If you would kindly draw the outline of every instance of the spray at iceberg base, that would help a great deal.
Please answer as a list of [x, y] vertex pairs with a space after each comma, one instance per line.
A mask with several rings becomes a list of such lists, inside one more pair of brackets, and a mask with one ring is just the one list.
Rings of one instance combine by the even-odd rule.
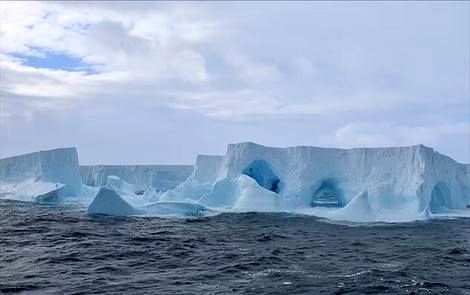
[[[190, 176], [187, 166], [138, 166], [82, 167], [82, 177], [75, 148], [44, 151], [0, 160], [0, 198], [47, 203], [76, 202], [87, 205], [89, 215], [101, 214], [123, 216], [133, 215], [175, 217], [190, 217], [209, 216], [221, 213], [262, 212], [288, 212], [356, 222], [400, 222], [452, 216], [470, 216], [470, 165], [461, 164], [448, 157], [422, 145], [406, 147], [339, 149], [308, 147], [271, 148], [252, 143], [229, 144], [226, 156], [199, 156]], [[88, 180], [101, 179], [106, 176], [106, 181], [92, 182], [96, 187], [89, 186]], [[111, 170], [117, 170], [129, 183], [112, 174]]]
[[150, 199], [133, 195], [109, 184], [102, 188], [87, 211], [91, 214], [180, 216], [204, 216], [227, 212], [231, 213], [252, 212], [286, 212], [319, 216], [331, 219], [358, 222], [402, 222], [452, 216], [470, 216], [470, 211], [467, 207], [470, 202], [470, 183], [469, 166], [458, 162], [427, 147], [420, 145], [410, 147], [341, 149], [308, 147], [272, 148], [251, 143], [229, 144], [226, 156], [198, 156], [193, 173], [183, 182], [176, 187]]

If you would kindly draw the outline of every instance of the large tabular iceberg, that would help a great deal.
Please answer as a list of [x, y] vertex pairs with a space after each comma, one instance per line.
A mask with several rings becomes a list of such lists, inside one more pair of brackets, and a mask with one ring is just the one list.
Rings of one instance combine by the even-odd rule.
[[465, 209], [470, 200], [470, 178], [468, 172], [468, 165], [461, 164], [448, 157], [422, 145], [405, 147], [340, 149], [311, 147], [272, 148], [252, 143], [229, 144], [226, 156], [206, 156], [198, 158], [193, 174], [184, 182], [174, 189], [163, 194], [160, 200], [194, 202], [219, 210], [233, 212], [253, 211], [294, 212], [317, 215], [331, 218], [358, 221], [401, 221], [427, 218], [432, 214], [440, 214], [455, 210]]
[[0, 198], [11, 199], [25, 201], [34, 201], [51, 203], [55, 203], [60, 201], [66, 197], [76, 197], [80, 195], [82, 186], [81, 182], [77, 152], [75, 148], [64, 148], [58, 149], [43, 151], [2, 159], [0, 159]]
[[71, 197], [89, 205], [88, 214], [182, 216], [205, 216], [225, 212], [289, 212], [314, 215], [333, 219], [353, 221], [409, 221], [446, 215], [459, 216], [470, 216], [470, 209], [466, 209], [470, 203], [470, 165], [462, 164], [423, 145], [405, 147], [341, 149], [310, 147], [273, 148], [251, 143], [230, 144], [224, 156], [198, 155], [195, 166], [175, 166], [83, 166], [81, 177], [76, 149], [72, 148], [44, 151], [0, 160], [0, 198], [51, 203], [61, 202], [64, 198]]

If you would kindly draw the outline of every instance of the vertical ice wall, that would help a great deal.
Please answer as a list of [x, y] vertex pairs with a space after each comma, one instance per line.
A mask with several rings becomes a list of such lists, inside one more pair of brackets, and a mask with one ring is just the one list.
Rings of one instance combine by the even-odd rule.
[[[195, 173], [179, 186], [161, 197], [167, 200], [197, 200], [212, 207], [222, 206], [228, 208], [240, 203], [236, 198], [243, 198], [244, 205], [255, 211], [262, 198], [275, 202], [277, 209], [270, 205], [270, 210], [288, 211], [300, 208], [333, 204], [337, 207], [347, 207], [348, 212], [353, 213], [355, 204], [361, 204], [361, 208], [369, 208], [379, 220], [388, 213], [392, 216], [406, 215], [410, 220], [427, 212], [439, 213], [445, 210], [465, 208], [470, 199], [470, 183], [468, 175], [468, 165], [461, 164], [422, 145], [403, 147], [339, 149], [301, 146], [284, 148], [272, 148], [248, 142], [228, 145], [226, 156], [215, 158], [211, 161], [199, 157], [195, 167]], [[250, 176], [261, 189], [255, 194], [248, 193], [253, 190], [253, 184], [245, 179]], [[356, 203], [351, 201], [357, 197]]]
[[323, 186], [329, 186], [332, 191], [336, 192], [341, 202], [345, 204], [358, 194], [367, 191], [373, 206], [382, 207], [400, 206], [406, 202], [410, 207], [410, 201], [414, 202], [413, 206], [419, 206], [416, 199], [416, 192], [424, 177], [423, 172], [424, 165], [420, 155], [421, 146], [389, 148], [363, 148], [346, 150], [329, 148], [307, 147], [272, 148], [251, 143], [229, 144], [225, 160], [227, 177], [236, 177], [243, 173], [245, 169], [257, 161], [265, 161], [276, 177], [279, 178], [278, 193], [286, 199], [290, 199], [290, 204], [303, 205], [311, 204], [316, 192]]
[[425, 177], [420, 193], [425, 204], [431, 204], [431, 211], [438, 212], [446, 208], [462, 208], [466, 206], [470, 200], [470, 180], [468, 172], [469, 165], [461, 164], [449, 157], [432, 150], [431, 148], [424, 148], [422, 154], [425, 164], [424, 173]]
[[81, 182], [77, 152], [75, 148], [60, 148], [11, 157], [0, 160], [0, 184], [13, 186], [17, 183], [22, 183], [26, 182], [33, 183], [59, 183], [64, 185], [63, 192], [69, 196], [78, 196], [81, 191]]

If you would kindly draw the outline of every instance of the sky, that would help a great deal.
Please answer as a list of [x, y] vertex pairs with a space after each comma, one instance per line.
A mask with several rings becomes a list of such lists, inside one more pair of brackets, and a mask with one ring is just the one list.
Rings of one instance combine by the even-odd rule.
[[77, 147], [81, 164], [192, 164], [197, 154], [224, 154], [228, 143], [249, 141], [280, 147], [303, 145], [349, 148], [424, 144], [461, 162], [470, 163], [470, 2], [142, 2], [15, 2], [0, 1], [0, 158], [45, 149], [73, 146]]

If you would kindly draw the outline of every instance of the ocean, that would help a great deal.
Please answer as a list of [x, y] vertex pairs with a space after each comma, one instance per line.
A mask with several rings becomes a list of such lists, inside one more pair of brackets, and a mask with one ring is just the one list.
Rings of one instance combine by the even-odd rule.
[[260, 213], [226, 214], [210, 217], [179, 219], [167, 219], [152, 217], [91, 217], [86, 215], [86, 208], [78, 205], [48, 206], [12, 201], [0, 200], [0, 293], [9, 294], [410, 294], [470, 294], [470, 218], [441, 219], [408, 223], [382, 224], [361, 224], [334, 222], [310, 216]]

